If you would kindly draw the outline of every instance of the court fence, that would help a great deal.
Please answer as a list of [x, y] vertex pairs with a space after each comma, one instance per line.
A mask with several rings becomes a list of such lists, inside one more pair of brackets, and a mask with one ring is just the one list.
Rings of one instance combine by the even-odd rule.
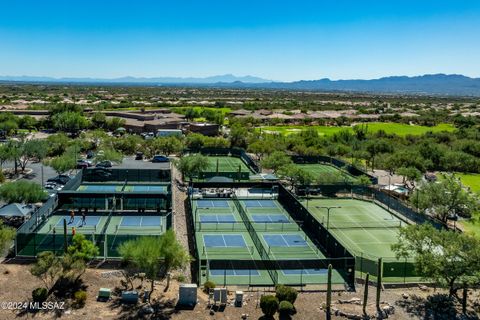
[[[235, 194], [233, 194], [234, 203], [242, 219], [245, 224], [246, 228], [249, 233], [254, 244], [257, 250], [264, 261], [268, 261], [270, 259], [266, 250], [260, 240], [256, 231], [252, 225], [243, 207], [237, 198]], [[274, 284], [278, 284], [278, 272], [274, 269], [266, 268], [270, 275]]]
[[357, 276], [359, 278], [364, 278], [367, 273], [375, 278], [378, 277], [378, 263], [382, 264], [381, 268], [383, 281], [386, 283], [401, 283], [405, 284], [410, 283], [417, 283], [420, 277], [415, 268], [415, 264], [413, 259], [390, 257], [382, 257], [381, 263], [379, 257], [369, 256], [362, 254], [355, 256]]
[[150, 183], [159, 183], [164, 182], [169, 183], [171, 180], [171, 172], [170, 168], [166, 169], [134, 169], [112, 168], [87, 168], [82, 170], [81, 181], [84, 182], [95, 182], [118, 181], [122, 182], [127, 181]]
[[58, 204], [58, 198], [56, 195], [52, 195], [42, 206], [31, 215], [30, 219], [23, 223], [17, 231], [15, 241], [15, 250], [16, 256], [26, 245], [28, 243], [35, 238], [35, 230], [49, 218], [55, 210]]
[[374, 176], [369, 174], [365, 171], [358, 168], [350, 164], [345, 161], [335, 158], [327, 156], [307, 156], [293, 155], [291, 157], [294, 163], [301, 164], [310, 164], [327, 163], [332, 165], [338, 168], [346, 171], [354, 177], [367, 176], [373, 184], [378, 184], [378, 178]]
[[[206, 265], [206, 269], [203, 275], [203, 280], [211, 280], [220, 285], [234, 285], [259, 286], [273, 286], [276, 284], [271, 279], [267, 280], [260, 274], [264, 271], [274, 270], [278, 276], [277, 282], [291, 286], [305, 287], [311, 285], [322, 285], [327, 283], [327, 271], [329, 264], [342, 275], [344, 269], [350, 262], [350, 258], [325, 258], [324, 259], [296, 260], [209, 260]], [[232, 276], [233, 271], [242, 275], [242, 277], [238, 277]], [[312, 271], [317, 272], [312, 274]]]
[[237, 181], [245, 180], [249, 180], [250, 174], [249, 172], [235, 171], [227, 172], [223, 171], [219, 172], [201, 172], [199, 176], [199, 179], [209, 179], [216, 176], [220, 176], [229, 178], [233, 180], [239, 180]]
[[[70, 232], [65, 236], [62, 229], [62, 231], [57, 233], [43, 233], [17, 234], [16, 241], [16, 254], [20, 257], [35, 257], [40, 253], [44, 251], [51, 251], [58, 255], [63, 255], [65, 251], [65, 243], [68, 247], [72, 242], [73, 237]], [[124, 242], [129, 240], [133, 240], [147, 235], [143, 233], [137, 234], [98, 234], [91, 232], [93, 233], [82, 233], [86, 238], [96, 244], [99, 250], [99, 254], [96, 258], [113, 259], [119, 259], [120, 255], [118, 251], [119, 246]], [[156, 234], [148, 234], [149, 236], [153, 236]], [[159, 231], [157, 235], [161, 235]]]

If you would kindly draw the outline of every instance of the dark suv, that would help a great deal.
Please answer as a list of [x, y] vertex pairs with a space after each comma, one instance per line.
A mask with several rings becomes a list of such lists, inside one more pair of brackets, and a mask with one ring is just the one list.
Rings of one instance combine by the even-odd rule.
[[168, 162], [170, 161], [168, 157], [160, 155], [155, 155], [152, 160], [153, 163], [163, 163]]
[[53, 183], [57, 184], [64, 185], [71, 179], [69, 176], [65, 175], [58, 175], [58, 176], [51, 178], [47, 180], [47, 183]]

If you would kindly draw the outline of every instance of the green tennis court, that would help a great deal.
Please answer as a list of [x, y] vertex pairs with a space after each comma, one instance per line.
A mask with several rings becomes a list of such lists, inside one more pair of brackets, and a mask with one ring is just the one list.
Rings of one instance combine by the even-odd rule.
[[[310, 199], [308, 205], [308, 209], [324, 226], [328, 226], [329, 231], [352, 253], [356, 255], [364, 254], [375, 257], [394, 257], [395, 255], [391, 249], [391, 245], [397, 242], [399, 228], [406, 224], [398, 218], [381, 207], [371, 202], [352, 199]], [[328, 219], [327, 209], [322, 207], [337, 207], [341, 208], [332, 208]]]
[[329, 164], [323, 164], [296, 164], [296, 166], [302, 169], [311, 173], [315, 180], [327, 181], [331, 183], [335, 183], [344, 182], [351, 183], [356, 181], [358, 179], [353, 176], [346, 172], [345, 172], [334, 166]]
[[220, 156], [208, 156], [209, 164], [209, 168], [205, 171], [210, 172], [217, 172], [217, 162], [218, 164], [218, 172], [238, 172], [240, 165], [241, 172], [245, 172], [254, 173], [245, 163], [242, 159], [236, 157]]

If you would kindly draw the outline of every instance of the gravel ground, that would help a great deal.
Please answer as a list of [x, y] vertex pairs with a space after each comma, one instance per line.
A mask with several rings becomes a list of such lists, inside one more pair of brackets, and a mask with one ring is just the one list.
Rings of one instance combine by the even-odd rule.
[[[120, 303], [117, 292], [123, 289], [122, 280], [124, 280], [122, 273], [117, 270], [109, 268], [95, 269], [87, 269], [82, 277], [84, 289], [87, 293], [87, 301], [85, 307], [78, 309], [73, 308], [68, 300], [60, 314], [50, 311], [41, 311], [36, 313], [0, 308], [0, 320], [15, 319], [56, 319], [60, 317], [67, 320], [74, 319], [172, 319], [185, 320], [208, 319], [241, 319], [243, 314], [248, 315], [247, 319], [262, 319], [262, 313], [259, 307], [259, 300], [262, 294], [274, 294], [270, 292], [265, 292], [260, 289], [244, 292], [244, 305], [240, 307], [233, 307], [234, 291], [229, 292], [227, 305], [223, 308], [216, 308], [209, 305], [207, 295], [198, 290], [198, 302], [194, 309], [183, 310], [176, 308], [179, 283], [173, 280], [168, 291], [164, 292], [165, 282], [156, 282], [155, 290], [152, 296], [152, 304], [157, 310], [157, 314], [140, 317], [138, 313], [149, 304], [141, 302], [134, 306], [130, 306]], [[478, 319], [477, 315], [473, 313], [471, 306], [479, 301], [478, 291], [470, 291], [469, 298], [469, 307], [470, 317], [465, 317], [458, 312], [456, 316], [429, 317], [425, 315], [425, 298], [435, 293], [433, 289], [421, 290], [417, 287], [407, 288], [385, 289], [381, 295], [382, 306], [394, 306], [394, 313], [387, 318], [392, 320], [415, 319]], [[42, 282], [30, 274], [28, 264], [3, 262], [0, 266], [0, 302], [28, 302], [31, 298], [31, 292], [34, 288], [42, 286]], [[300, 292], [295, 303], [297, 313], [291, 318], [302, 320], [309, 320], [326, 319], [324, 308], [326, 297], [325, 292]], [[355, 315], [362, 315], [363, 286], [359, 286], [356, 293], [334, 292], [332, 298], [332, 310]], [[111, 288], [114, 294], [109, 302], [96, 302], [97, 291], [102, 287]], [[370, 286], [367, 314], [371, 315], [375, 314], [375, 287]], [[150, 288], [150, 281], [142, 282], [136, 279], [133, 286], [138, 292]], [[339, 320], [348, 318], [333, 315], [332, 319]], [[215, 310], [214, 314], [209, 314], [211, 309]], [[61, 301], [52, 297], [52, 301]], [[277, 313], [274, 319], [280, 319]]]
[[[176, 182], [177, 181], [181, 181], [181, 176], [176, 167], [172, 165], [172, 179], [173, 215], [173, 219], [174, 229], [178, 240], [190, 253], [188, 237], [188, 232], [186, 216], [184, 202], [187, 197], [186, 193], [180, 189]], [[191, 271], [189, 266], [185, 272], [186, 277], [187, 275], [187, 279], [191, 279]]]

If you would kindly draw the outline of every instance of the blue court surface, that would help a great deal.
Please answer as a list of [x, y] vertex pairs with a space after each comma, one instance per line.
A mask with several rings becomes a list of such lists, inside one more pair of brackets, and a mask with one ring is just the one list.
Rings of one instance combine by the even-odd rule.
[[243, 202], [247, 208], [260, 208], [264, 207], [269, 208], [273, 208], [277, 207], [274, 201], [270, 200], [244, 200]]
[[125, 189], [128, 190], [130, 186], [131, 188], [132, 186], [132, 191], [137, 192], [166, 192], [167, 190], [167, 186], [160, 186], [138, 185], [127, 185]]
[[252, 216], [252, 220], [256, 223], [288, 223], [289, 221], [288, 217], [282, 214], [253, 214]]
[[144, 227], [148, 226], [153, 227], [161, 226], [161, 218], [157, 216], [126, 216], [122, 218], [121, 225], [123, 227]]
[[214, 214], [203, 214], [201, 215], [200, 216], [200, 222], [205, 223], [232, 223], [236, 222], [235, 217], [231, 214], [224, 214], [220, 215]]
[[244, 239], [242, 235], [203, 235], [204, 243], [206, 247], [246, 247], [246, 245]]
[[213, 276], [225, 276], [223, 275], [230, 276], [256, 276], [260, 275], [257, 269], [225, 269], [227, 270], [219, 269], [211, 269], [210, 271], [210, 275]]
[[228, 201], [224, 200], [197, 200], [196, 204], [198, 208], [229, 208]]
[[74, 222], [70, 223], [70, 216], [65, 216], [59, 220], [56, 225], [58, 227], [62, 227], [63, 225], [63, 219], [66, 219], [68, 228], [69, 227], [96, 227], [99, 222], [101, 217], [99, 216], [86, 216], [84, 225], [83, 223], [82, 225], [82, 217], [80, 216], [75, 216], [73, 221]]
[[304, 247], [308, 246], [308, 244], [305, 239], [301, 236], [297, 234], [291, 235], [271, 234], [263, 235], [263, 237], [269, 247]]
[[328, 271], [327, 269], [283, 269], [282, 272], [285, 275], [326, 275]]

